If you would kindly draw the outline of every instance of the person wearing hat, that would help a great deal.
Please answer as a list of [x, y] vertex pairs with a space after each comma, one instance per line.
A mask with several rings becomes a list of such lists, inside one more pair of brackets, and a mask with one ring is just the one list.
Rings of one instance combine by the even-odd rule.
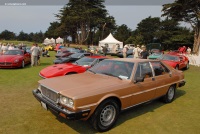
[[123, 58], [126, 58], [127, 56], [128, 46], [126, 44], [123, 49]]
[[135, 59], [140, 57], [140, 54], [142, 50], [138, 47], [140, 46], [138, 44], [137, 46], [133, 51], [133, 58], [135, 58]]
[[147, 59], [147, 58], [149, 55], [148, 51], [147, 51], [145, 46], [143, 44], [142, 47], [142, 52], [140, 53], [141, 59]]

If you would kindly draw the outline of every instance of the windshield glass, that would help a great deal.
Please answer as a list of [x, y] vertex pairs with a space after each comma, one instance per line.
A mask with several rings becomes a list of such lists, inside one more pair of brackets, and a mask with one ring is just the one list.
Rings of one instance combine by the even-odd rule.
[[23, 54], [21, 50], [9, 50], [5, 52], [4, 55], [22, 55]]
[[166, 60], [179, 61], [179, 58], [177, 56], [165, 55], [162, 57], [162, 60]]
[[121, 61], [109, 60], [104, 60], [102, 61], [95, 66], [89, 69], [89, 71], [90, 71], [96, 74], [101, 74], [117, 77], [123, 79], [130, 79], [130, 75], [131, 76], [134, 65], [134, 63], [130, 62]]
[[84, 57], [80, 59], [75, 62], [75, 64], [77, 64], [83, 66], [91, 66], [92, 64], [95, 60], [95, 58], [85, 57]]
[[75, 53], [69, 56], [73, 58], [77, 58], [81, 57], [82, 54], [80, 53]]

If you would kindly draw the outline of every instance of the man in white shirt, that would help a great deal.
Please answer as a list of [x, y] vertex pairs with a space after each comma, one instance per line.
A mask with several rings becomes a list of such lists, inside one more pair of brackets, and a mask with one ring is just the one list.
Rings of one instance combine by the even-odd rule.
[[140, 57], [140, 54], [142, 50], [138, 47], [140, 46], [138, 44], [137, 46], [133, 51], [133, 58], [135, 58], [135, 59]]
[[37, 46], [36, 48], [36, 44], [32, 44], [34, 45], [31, 47], [31, 66], [34, 67], [32, 66], [37, 66], [38, 59], [38, 55], [40, 51], [39, 50]]

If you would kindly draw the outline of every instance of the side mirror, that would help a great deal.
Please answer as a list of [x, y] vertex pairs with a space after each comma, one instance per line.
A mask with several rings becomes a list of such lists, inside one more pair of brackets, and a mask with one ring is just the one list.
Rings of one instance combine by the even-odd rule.
[[144, 81], [144, 77], [136, 77], [136, 79], [134, 83], [143, 82]]

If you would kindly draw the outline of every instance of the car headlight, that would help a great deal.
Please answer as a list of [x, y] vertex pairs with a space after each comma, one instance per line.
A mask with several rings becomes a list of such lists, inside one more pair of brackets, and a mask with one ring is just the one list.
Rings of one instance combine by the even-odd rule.
[[74, 107], [74, 101], [70, 98], [60, 95], [60, 103], [69, 107], [72, 108]]
[[19, 59], [15, 59], [14, 62], [15, 63], [19, 62]]

